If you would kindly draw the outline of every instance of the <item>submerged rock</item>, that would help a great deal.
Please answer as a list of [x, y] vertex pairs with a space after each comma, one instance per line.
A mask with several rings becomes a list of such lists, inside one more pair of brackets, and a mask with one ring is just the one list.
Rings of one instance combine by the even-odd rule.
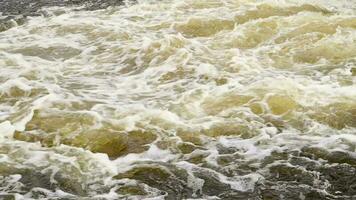
[[205, 37], [213, 35], [221, 31], [226, 30], [232, 30], [234, 27], [234, 22], [232, 21], [227, 20], [213, 19], [208, 20], [204, 19], [194, 18], [189, 20], [188, 21], [188, 22], [176, 25], [175, 28], [176, 30], [189, 37]]
[[288, 96], [279, 95], [275, 95], [268, 98], [267, 102], [272, 113], [276, 115], [281, 115], [291, 111], [297, 108], [298, 105], [297, 104], [292, 98]]
[[195, 145], [199, 146], [203, 144], [203, 142], [201, 138], [201, 134], [197, 131], [190, 130], [186, 130], [178, 129], [177, 132], [177, 136], [178, 136], [185, 142], [189, 142]]
[[352, 74], [352, 76], [356, 76], [356, 67], [354, 67], [350, 69], [350, 71]]
[[11, 194], [7, 195], [0, 195], [0, 199], [5, 200], [16, 200], [16, 199], [15, 195], [9, 195]]
[[338, 103], [330, 104], [326, 106], [319, 107], [309, 114], [311, 118], [315, 119], [316, 120], [321, 123], [328, 125], [333, 128], [338, 129], [342, 129], [348, 127], [356, 127], [356, 104], [353, 102], [340, 102]]
[[63, 143], [73, 146], [82, 147], [90, 150], [95, 153], [106, 153], [109, 157], [114, 158], [120, 156], [122, 151], [128, 147], [128, 138], [125, 134], [115, 131], [108, 129], [109, 130], [101, 129], [96, 130], [92, 130], [87, 132], [84, 132], [76, 137], [72, 140], [65, 140]]
[[178, 147], [180, 151], [184, 154], [189, 154], [193, 152], [197, 147], [194, 145], [190, 143], [182, 143], [178, 144]]
[[145, 195], [147, 194], [143, 188], [139, 186], [122, 186], [124, 187], [120, 187], [116, 192], [123, 195], [129, 195], [129, 196], [133, 195], [137, 196], [138, 195]]
[[77, 129], [64, 135], [59, 132], [44, 132], [40, 130], [32, 131], [19, 132], [15, 132], [14, 138], [18, 140], [32, 142], [41, 142], [42, 145], [48, 147], [56, 146], [61, 144], [65, 144], [71, 146], [79, 147], [87, 149], [95, 153], [104, 153], [108, 155], [112, 159], [131, 153], [141, 153], [149, 149], [147, 145], [153, 142], [157, 137], [154, 133], [137, 131], [125, 132], [115, 130], [108, 128], [101, 128], [97, 129], [91, 129], [83, 130]]
[[114, 158], [131, 153], [141, 153], [149, 149], [149, 145], [157, 139], [155, 132], [136, 130], [127, 132], [114, 127], [108, 124], [99, 125], [100, 123], [94, 116], [86, 112], [77, 113], [64, 111], [59, 113], [43, 112], [36, 111], [32, 119], [28, 122], [24, 131], [18, 131], [14, 133], [14, 138], [18, 140], [30, 142], [40, 142], [42, 146], [49, 147], [57, 146], [61, 144], [65, 144], [71, 146], [79, 147], [87, 149], [95, 153], [106, 153], [110, 158]]
[[122, 153], [121, 151], [121, 155], [125, 155], [131, 153], [141, 153], [148, 150], [149, 148], [149, 144], [153, 143], [157, 138], [157, 135], [153, 132], [147, 131], [135, 130], [126, 133], [127, 135], [127, 147]]

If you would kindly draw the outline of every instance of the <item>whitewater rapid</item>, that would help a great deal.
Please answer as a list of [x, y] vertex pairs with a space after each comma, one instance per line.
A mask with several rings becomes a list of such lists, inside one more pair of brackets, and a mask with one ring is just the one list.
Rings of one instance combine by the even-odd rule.
[[27, 22], [0, 33], [0, 197], [20, 199], [342, 199], [356, 197], [356, 1], [298, 0], [139, 0], [120, 6], [91, 11], [70, 7], [45, 7], [46, 16], [28, 17]]

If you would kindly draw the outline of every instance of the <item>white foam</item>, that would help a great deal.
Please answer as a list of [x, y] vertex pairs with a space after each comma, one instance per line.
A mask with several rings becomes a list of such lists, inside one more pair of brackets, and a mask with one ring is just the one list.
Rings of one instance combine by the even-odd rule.
[[11, 138], [12, 138], [14, 131], [15, 133], [15, 129], [14, 126], [10, 123], [12, 122], [6, 121], [1, 123], [0, 124], [0, 139]]

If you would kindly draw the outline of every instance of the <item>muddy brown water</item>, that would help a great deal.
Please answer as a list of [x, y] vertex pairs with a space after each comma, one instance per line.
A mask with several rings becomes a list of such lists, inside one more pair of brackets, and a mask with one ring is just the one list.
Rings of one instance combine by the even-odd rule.
[[[283, 200], [288, 199], [356, 199], [356, 81], [354, 72], [356, 61], [356, 5], [355, 1], [237, 0], [139, 0], [116, 4], [90, 7], [79, 2], [65, 5], [42, 1], [41, 6], [32, 5], [34, 11], [22, 21], [6, 19], [12, 23], [0, 33], [0, 199], [219, 199]], [[1, 9], [11, 15], [9, 7]]]

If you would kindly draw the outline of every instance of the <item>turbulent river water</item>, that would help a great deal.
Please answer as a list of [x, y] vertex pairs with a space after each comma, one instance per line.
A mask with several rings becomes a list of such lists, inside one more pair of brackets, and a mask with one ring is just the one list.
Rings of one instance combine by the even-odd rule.
[[69, 7], [45, 7], [46, 16], [29, 17], [25, 24], [0, 32], [0, 199], [219, 199], [302, 199], [356, 199], [356, 0], [160, 0], [139, 0], [122, 6], [92, 11]]

